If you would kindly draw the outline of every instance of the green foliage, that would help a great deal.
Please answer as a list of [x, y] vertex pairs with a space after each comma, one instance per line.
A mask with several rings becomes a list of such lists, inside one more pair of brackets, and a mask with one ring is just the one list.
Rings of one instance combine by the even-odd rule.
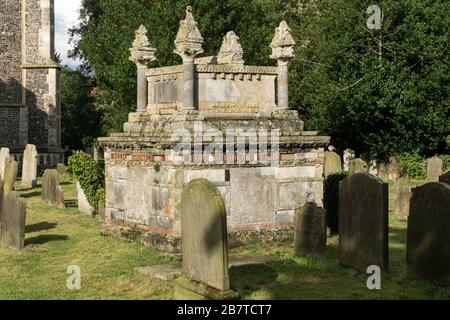
[[95, 108], [94, 99], [91, 95], [92, 88], [92, 84], [89, 78], [85, 77], [80, 70], [71, 70], [67, 68], [63, 68], [61, 75], [61, 92], [62, 128], [62, 141], [64, 146], [69, 146], [69, 148], [74, 150], [85, 149], [91, 146], [95, 138], [101, 135], [101, 129], [98, 124], [101, 118], [99, 113]]
[[399, 156], [398, 158], [401, 164], [402, 170], [404, 175], [405, 175], [411, 179], [420, 180], [426, 178], [426, 166], [425, 159], [418, 154], [414, 154], [404, 153]]
[[324, 207], [326, 211], [327, 217], [327, 224], [332, 234], [337, 234], [339, 231], [339, 223], [338, 219], [339, 215], [338, 211], [339, 189], [339, 185], [340, 181], [344, 180], [349, 174], [346, 172], [342, 172], [334, 174], [328, 176], [324, 183]]
[[444, 171], [450, 171], [450, 155], [440, 155], [439, 157], [443, 162]]
[[88, 201], [93, 208], [97, 211], [98, 204], [105, 201], [105, 177], [103, 171], [89, 155], [81, 151], [76, 151], [68, 160], [68, 171], [79, 183], [85, 194]]

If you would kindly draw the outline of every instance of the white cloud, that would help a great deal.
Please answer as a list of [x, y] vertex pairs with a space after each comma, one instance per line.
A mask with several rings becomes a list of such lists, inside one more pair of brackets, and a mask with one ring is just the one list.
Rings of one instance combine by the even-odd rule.
[[64, 65], [68, 65], [72, 67], [76, 67], [79, 63], [79, 61], [76, 61], [67, 57], [67, 54], [71, 47], [68, 42], [70, 37], [69, 34], [69, 29], [78, 24], [79, 10], [81, 6], [81, 0], [55, 0], [55, 51], [61, 55], [62, 63]]

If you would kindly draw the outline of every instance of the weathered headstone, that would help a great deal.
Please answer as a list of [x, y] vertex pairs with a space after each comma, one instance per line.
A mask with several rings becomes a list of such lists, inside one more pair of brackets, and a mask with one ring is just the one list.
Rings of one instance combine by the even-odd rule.
[[389, 158], [388, 173], [387, 171], [388, 177], [388, 179], [392, 181], [396, 181], [400, 178], [401, 166], [401, 165], [397, 158], [397, 157], [393, 157], [395, 156]]
[[371, 160], [370, 163], [369, 173], [372, 175], [377, 176], [378, 176], [378, 165], [376, 160]]
[[412, 194], [411, 189], [406, 187], [400, 187], [398, 191], [396, 199], [394, 205], [394, 214], [397, 218], [401, 219], [405, 219], [408, 217], [409, 213], [410, 201]]
[[433, 181], [435, 182], [439, 181], [439, 177], [443, 174], [443, 162], [439, 157], [435, 156], [427, 160], [427, 178], [429, 181]]
[[65, 207], [63, 190], [59, 184], [59, 177], [58, 172], [54, 169], [47, 169], [44, 173], [42, 180], [42, 200], [47, 203], [54, 205], [60, 208], [64, 208]]
[[379, 266], [381, 269], [388, 270], [388, 184], [384, 183], [378, 178], [367, 173], [359, 173], [350, 176], [340, 182], [339, 193], [339, 259], [341, 264], [355, 268], [366, 273], [367, 267], [373, 265]]
[[2, 222], [2, 218], [3, 202], [4, 192], [3, 187], [4, 189], [4, 184], [3, 180], [0, 179], [0, 233], [1, 235]]
[[407, 242], [407, 259], [408, 269], [411, 275], [427, 279], [450, 282], [450, 185], [437, 182], [432, 182], [414, 189], [410, 205], [410, 213], [408, 219]]
[[86, 214], [91, 215], [94, 213], [94, 209], [90, 204], [86, 196], [84, 191], [81, 186], [79, 182], [77, 180], [76, 184], [77, 192], [77, 199], [79, 211]]
[[367, 163], [363, 160], [359, 158], [358, 158], [350, 161], [349, 166], [349, 172], [353, 174], [358, 173], [367, 173], [368, 171], [368, 167]]
[[337, 173], [342, 171], [342, 162], [340, 156], [334, 152], [325, 152], [324, 165], [324, 174], [325, 178], [332, 174]]
[[225, 299], [231, 296], [235, 296], [230, 289], [228, 269], [227, 229], [225, 205], [221, 195], [217, 188], [210, 181], [203, 179], [197, 179], [192, 181], [184, 188], [180, 205], [181, 215], [182, 248], [183, 258], [182, 267], [184, 276], [176, 280], [176, 299]]
[[35, 145], [28, 144], [25, 149], [24, 153], [22, 171], [22, 185], [29, 188], [33, 188], [36, 187], [37, 177], [38, 155]]
[[444, 174], [439, 177], [439, 182], [445, 183], [449, 185], [450, 185], [450, 171]]
[[354, 151], [350, 149], [346, 149], [345, 151], [344, 149], [343, 157], [344, 167], [344, 171], [348, 171], [349, 170], [350, 162], [351, 160], [355, 159], [355, 151]]
[[10, 152], [8, 148], [1, 148], [0, 151], [0, 179], [3, 179], [3, 181], [5, 177], [5, 173], [8, 165], [11, 160]]
[[25, 199], [21, 198], [19, 193], [15, 192], [11, 192], [3, 196], [2, 211], [1, 235], [0, 238], [3, 245], [17, 249], [22, 249], [24, 246], [26, 217], [26, 206]]
[[14, 186], [16, 181], [18, 170], [18, 163], [15, 161], [10, 161], [6, 170], [4, 180], [4, 193], [7, 194], [12, 191], [14, 190]]
[[68, 174], [67, 173], [66, 166], [62, 163], [58, 163], [56, 169], [58, 173], [60, 176]]
[[327, 227], [326, 220], [326, 215], [324, 209], [320, 208], [314, 203], [308, 203], [300, 209], [296, 210], [294, 234], [294, 256], [306, 256], [304, 255], [322, 256], [325, 254], [326, 244], [326, 231]]

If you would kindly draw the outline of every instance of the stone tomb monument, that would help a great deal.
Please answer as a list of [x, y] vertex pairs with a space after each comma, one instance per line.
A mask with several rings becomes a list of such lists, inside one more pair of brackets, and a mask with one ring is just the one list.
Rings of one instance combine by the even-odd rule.
[[44, 202], [61, 208], [65, 208], [64, 195], [61, 185], [60, 187], [59, 175], [56, 169], [47, 169], [44, 173], [42, 180], [42, 193], [41, 197]]
[[326, 179], [329, 175], [343, 171], [342, 166], [342, 162], [340, 157], [337, 153], [333, 152], [325, 152], [324, 159], [324, 176]]
[[431, 280], [436, 280], [450, 283], [450, 185], [437, 182], [433, 182], [413, 189], [408, 220], [407, 239], [407, 261], [409, 273], [412, 275]]
[[350, 176], [340, 182], [339, 191], [339, 259], [341, 264], [352, 267], [366, 273], [367, 267], [372, 265], [376, 265], [385, 270], [388, 270], [388, 184], [383, 182], [378, 178], [367, 173], [359, 173]]
[[182, 261], [183, 276], [176, 280], [175, 293], [176, 299], [181, 300], [226, 299], [235, 298], [236, 294], [230, 290], [228, 270], [227, 227], [225, 205], [219, 190], [210, 182], [204, 179], [197, 179], [190, 182], [183, 191], [181, 201], [181, 212], [182, 236], [183, 240], [182, 249], [183, 263]]
[[[150, 69], [145, 64], [157, 58], [157, 50], [151, 46], [145, 27], [141, 26], [136, 32], [130, 59], [137, 66], [137, 111], [130, 114], [122, 132], [98, 140], [100, 150], [104, 150], [106, 181], [106, 218], [103, 233], [125, 237], [132, 234], [135, 240], [168, 252], [181, 252], [180, 197], [183, 187], [195, 178], [204, 178], [214, 183], [221, 193], [227, 209], [229, 234], [238, 242], [271, 240], [282, 235], [292, 237], [295, 210], [309, 201], [314, 201], [320, 205], [323, 197], [323, 175], [324, 151], [331, 138], [318, 136], [316, 132], [306, 132], [297, 111], [288, 109], [288, 66], [293, 54], [295, 42], [286, 23], [282, 22], [277, 28], [272, 43], [272, 58], [277, 61], [277, 66], [249, 66], [244, 64], [245, 44], [241, 44], [238, 35], [230, 31], [224, 37], [220, 52], [216, 56], [202, 57], [204, 41], [200, 27], [195, 21], [192, 9], [188, 7], [175, 41], [175, 53], [181, 57], [183, 64]], [[256, 187], [263, 191], [255, 192]]]
[[11, 192], [5, 195], [4, 193], [2, 204], [2, 211], [0, 215], [1, 221], [0, 235], [1, 243], [5, 246], [19, 250], [24, 248], [26, 218], [26, 206], [25, 199], [21, 198], [19, 193], [15, 192]]
[[38, 158], [38, 154], [35, 146], [28, 144], [25, 149], [24, 154], [22, 172], [22, 185], [29, 188], [33, 188], [36, 187], [37, 179]]
[[326, 220], [326, 214], [324, 209], [320, 208], [314, 203], [308, 203], [303, 207], [296, 211], [296, 216], [294, 232], [294, 256], [306, 256], [304, 255], [322, 256], [325, 254], [327, 225]]
[[429, 159], [427, 159], [427, 180], [437, 182], [439, 179], [439, 175], [440, 177], [443, 173], [443, 161], [438, 157], [436, 156]]
[[449, 185], [450, 185], [450, 171], [444, 174], [439, 177], [439, 182], [445, 183]]

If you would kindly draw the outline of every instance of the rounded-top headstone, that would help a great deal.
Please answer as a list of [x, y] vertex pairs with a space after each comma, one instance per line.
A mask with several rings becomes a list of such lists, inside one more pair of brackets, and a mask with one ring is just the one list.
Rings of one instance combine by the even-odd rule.
[[337, 153], [333, 152], [325, 152], [324, 165], [324, 174], [325, 178], [332, 174], [337, 173], [342, 171], [342, 162], [340, 157]]
[[4, 180], [4, 193], [7, 194], [15, 189], [14, 188], [14, 187], [18, 172], [18, 163], [15, 161], [10, 161], [6, 170]]
[[326, 231], [327, 227], [325, 210], [323, 208], [319, 208], [315, 203], [308, 203], [300, 209], [296, 210], [294, 233], [294, 256], [300, 256], [311, 255], [322, 256], [325, 254], [326, 244]]
[[22, 185], [29, 188], [33, 188], [36, 186], [37, 178], [38, 154], [35, 145], [28, 144], [25, 149], [24, 153], [22, 169]]
[[227, 230], [225, 205], [222, 196], [216, 187], [210, 181], [203, 179], [197, 179], [190, 182], [184, 189], [182, 193], [181, 206], [181, 219], [183, 262], [183, 271], [186, 276], [191, 279], [222, 291], [229, 290], [227, 239]]
[[439, 157], [435, 156], [427, 160], [427, 178], [428, 180], [437, 182], [439, 179], [439, 175], [440, 177], [443, 173], [443, 162]]
[[410, 205], [410, 213], [408, 219], [407, 242], [407, 257], [408, 269], [411, 274], [417, 276], [427, 279], [439, 280], [450, 282], [450, 185], [437, 182], [433, 182], [414, 189]]
[[354, 159], [349, 162], [349, 172], [352, 173], [367, 173], [369, 170], [367, 163], [363, 160], [359, 158], [355, 159]]

